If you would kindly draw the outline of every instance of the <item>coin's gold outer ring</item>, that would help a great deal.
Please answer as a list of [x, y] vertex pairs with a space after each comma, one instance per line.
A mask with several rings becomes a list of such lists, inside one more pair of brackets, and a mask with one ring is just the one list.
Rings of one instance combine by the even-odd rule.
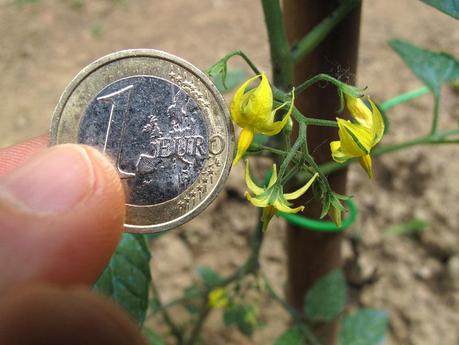
[[[131, 49], [112, 53], [97, 60], [80, 71], [67, 87], [61, 97], [54, 112], [49, 135], [49, 145], [78, 142], [79, 123], [90, 100], [94, 98], [105, 86], [123, 78], [136, 75], [150, 75], [167, 79], [182, 88], [188, 88], [189, 93], [194, 99], [203, 112], [210, 135], [221, 138], [222, 149], [219, 154], [207, 159], [203, 170], [197, 180], [185, 191], [173, 199], [160, 204], [142, 206], [126, 204], [126, 221], [124, 225], [125, 231], [133, 233], [154, 233], [175, 228], [189, 221], [203, 211], [216, 197], [222, 189], [231, 169], [234, 149], [234, 131], [224, 99], [207, 75], [188, 62], [174, 55], [153, 49]], [[215, 178], [210, 181], [202, 176], [207, 170], [213, 170]], [[205, 180], [205, 192], [201, 193], [203, 185]], [[185, 205], [183, 209], [177, 205]]]

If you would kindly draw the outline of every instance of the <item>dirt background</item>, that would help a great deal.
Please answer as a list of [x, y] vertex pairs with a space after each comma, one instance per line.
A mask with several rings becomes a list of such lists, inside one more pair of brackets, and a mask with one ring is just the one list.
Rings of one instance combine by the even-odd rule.
[[[155, 1], [148, 0], [124, 1], [43, 0], [21, 5], [27, 1], [0, 0], [0, 148], [47, 132], [53, 108], [64, 88], [82, 67], [101, 56], [120, 49], [145, 47], [161, 49], [181, 56], [204, 69], [227, 52], [237, 48], [242, 49], [264, 69], [269, 71], [269, 56], [262, 14], [258, 1], [245, 0]], [[459, 345], [459, 186], [459, 148], [451, 146], [415, 148], [378, 159], [375, 164], [376, 179], [369, 181], [358, 167], [351, 167], [349, 177], [349, 190], [360, 208], [360, 216], [344, 244], [347, 276], [352, 287], [350, 295], [351, 309], [360, 306], [382, 308], [390, 313], [391, 322], [386, 344], [427, 345]], [[199, 265], [208, 265], [223, 273], [230, 273], [246, 257], [248, 236], [255, 221], [255, 212], [242, 198], [244, 187], [241, 168], [233, 170], [226, 190], [209, 209], [182, 229], [163, 236], [153, 244], [153, 273], [165, 301], [179, 295], [196, 277], [195, 268]], [[383, 101], [398, 93], [422, 86], [385, 43], [389, 38], [402, 38], [435, 50], [445, 50], [459, 57], [459, 25], [454, 20], [414, 0], [372, 0], [364, 2], [358, 78], [359, 86], [369, 86], [369, 92], [376, 101]], [[236, 332], [223, 329], [220, 312], [214, 312], [206, 324], [204, 337], [211, 344], [268, 344], [282, 331], [288, 323], [288, 316], [268, 300], [263, 300], [260, 318], [268, 325], [256, 331], [251, 341]], [[431, 96], [424, 96], [414, 102], [391, 110], [392, 131], [383, 141], [391, 144], [429, 131], [432, 102]], [[277, 219], [270, 228], [263, 250], [263, 269], [272, 279], [277, 290], [282, 293], [285, 282], [284, 224]], [[428, 230], [417, 236], [391, 237], [382, 235], [387, 226], [408, 221], [414, 216], [429, 222]], [[444, 88], [442, 112], [442, 126], [456, 126], [459, 118], [459, 99], [452, 90]], [[351, 237], [361, 237], [355, 252], [351, 250]], [[161, 320], [153, 319], [154, 328], [162, 329]], [[184, 312], [176, 309], [173, 314], [180, 317]]]

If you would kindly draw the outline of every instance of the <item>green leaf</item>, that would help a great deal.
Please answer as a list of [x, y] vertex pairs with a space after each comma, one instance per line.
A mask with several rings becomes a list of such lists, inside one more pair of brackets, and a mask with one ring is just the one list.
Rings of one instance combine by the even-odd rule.
[[222, 279], [222, 278], [217, 272], [213, 271], [210, 267], [205, 266], [201, 266], [196, 269], [196, 270], [202, 280], [206, 285], [210, 287], [214, 286], [219, 283]]
[[224, 323], [226, 327], [236, 326], [241, 333], [245, 335], [250, 337], [253, 333], [255, 326], [257, 325], [255, 317], [256, 312], [253, 306], [249, 305], [230, 305], [224, 312], [223, 317]]
[[148, 341], [150, 345], [165, 345], [165, 343], [157, 333], [156, 333], [152, 330], [148, 328], [144, 328], [143, 331], [142, 330], [144, 336]]
[[305, 341], [302, 331], [298, 328], [292, 328], [287, 330], [282, 334], [274, 341], [273, 345], [302, 345], [306, 342]]
[[399, 40], [393, 40], [388, 43], [400, 56], [417, 77], [423, 82], [438, 96], [441, 88], [444, 83], [457, 79], [459, 79], [459, 62], [452, 56], [446, 53], [439, 53], [419, 48], [407, 42]]
[[417, 218], [414, 218], [408, 222], [394, 225], [387, 228], [383, 232], [385, 236], [391, 236], [410, 235], [422, 232], [426, 230], [429, 224], [425, 221]]
[[456, 0], [420, 0], [423, 2], [427, 4], [436, 8], [442, 12], [456, 19], [459, 19], [459, 2]]
[[384, 339], [384, 334], [388, 325], [389, 319], [388, 315], [384, 310], [364, 309], [360, 309], [356, 314], [347, 316], [341, 323], [341, 329], [338, 337], [340, 345], [379, 345], [383, 343]]
[[318, 280], [308, 292], [305, 297], [304, 311], [307, 318], [313, 321], [330, 321], [336, 318], [343, 309], [346, 302], [346, 282], [342, 270], [334, 270]]
[[142, 235], [137, 235], [125, 233], [122, 238], [117, 248], [108, 265], [94, 286], [95, 290], [110, 297], [123, 308], [141, 325], [145, 319], [146, 312], [148, 307], [148, 295], [151, 278], [150, 273], [150, 253], [148, 245], [145, 239]]
[[212, 75], [214, 83], [218, 90], [223, 93], [228, 92], [243, 83], [246, 79], [246, 74], [243, 69], [237, 68], [238, 69], [233, 69], [226, 71], [226, 68], [224, 71], [222, 70]]

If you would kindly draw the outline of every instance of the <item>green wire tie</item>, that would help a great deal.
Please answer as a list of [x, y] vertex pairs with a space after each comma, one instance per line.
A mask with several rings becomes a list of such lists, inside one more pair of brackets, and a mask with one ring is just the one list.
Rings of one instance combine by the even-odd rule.
[[288, 222], [293, 225], [317, 232], [342, 232], [349, 228], [356, 220], [358, 212], [357, 206], [352, 199], [346, 199], [345, 202], [347, 205], [350, 212], [348, 217], [344, 219], [340, 227], [337, 227], [335, 223], [331, 221], [323, 221], [304, 217], [300, 215], [296, 214], [287, 213], [281, 212], [276, 213], [283, 218]]
[[[290, 213], [278, 212], [276, 214], [284, 219], [291, 224], [313, 231], [318, 232], [342, 232], [349, 228], [352, 224], [356, 221], [358, 213], [358, 209], [356, 205], [353, 200], [350, 198], [344, 201], [348, 207], [350, 213], [348, 217], [344, 219], [340, 227], [337, 227], [335, 223], [331, 221], [325, 221], [304, 217], [297, 214]], [[271, 178], [272, 170], [270, 169], [265, 175], [263, 182], [263, 185], [267, 185], [270, 178]]]

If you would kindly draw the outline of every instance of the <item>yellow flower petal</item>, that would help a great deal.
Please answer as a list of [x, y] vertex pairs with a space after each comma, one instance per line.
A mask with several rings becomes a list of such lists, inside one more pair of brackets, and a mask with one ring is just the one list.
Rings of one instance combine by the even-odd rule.
[[219, 309], [223, 309], [229, 304], [229, 300], [228, 295], [225, 289], [223, 288], [215, 288], [209, 293], [208, 298], [208, 303], [210, 307]]
[[250, 122], [254, 124], [260, 121], [266, 121], [272, 109], [273, 98], [272, 94], [272, 90], [267, 77], [266, 77], [265, 73], [261, 73], [261, 80], [259, 84], [253, 91], [248, 94], [248, 97], [244, 97], [244, 100], [241, 105], [241, 112], [246, 115], [247, 121], [250, 114]]
[[269, 196], [257, 197], [252, 197], [249, 192], [245, 192], [245, 196], [250, 203], [257, 207], [263, 208], [268, 206], [269, 204]]
[[339, 163], [343, 163], [349, 159], [349, 158], [353, 158], [345, 155], [341, 149], [341, 142], [339, 141], [333, 141], [330, 143], [330, 147], [332, 154], [332, 159]]
[[302, 195], [308, 190], [318, 176], [320, 174], [316, 173], [315, 173], [311, 179], [302, 187], [295, 191], [296, 192], [288, 193], [284, 194], [284, 198], [287, 200], [291, 200], [299, 198]]
[[[284, 128], [288, 121], [293, 111], [294, 105], [294, 101], [295, 97], [294, 92], [294, 88], [292, 91], [292, 96], [290, 105], [289, 109], [282, 120], [272, 123], [261, 123], [254, 128], [259, 132], [263, 134], [272, 136], [277, 134]], [[272, 118], [274, 118], [276, 112], [280, 109], [279, 107], [272, 111]]]
[[349, 121], [338, 118], [337, 120], [339, 128], [339, 135], [341, 143], [341, 149], [345, 155], [357, 157], [361, 156], [370, 152], [372, 145], [373, 139], [373, 135], [371, 130], [361, 125], [352, 123]]
[[247, 186], [250, 191], [256, 195], [263, 193], [264, 189], [255, 184], [251, 177], [249, 169], [249, 164], [248, 160], [246, 160], [245, 173], [245, 179]]
[[242, 157], [249, 147], [253, 140], [254, 134], [253, 130], [249, 128], [243, 128], [241, 132], [238, 140], [238, 144], [236, 156], [233, 162], [234, 165], [236, 165]]
[[373, 120], [371, 111], [360, 98], [356, 98], [345, 94], [347, 108], [352, 116], [362, 125], [368, 128], [372, 127]]
[[242, 116], [241, 112], [243, 97], [246, 89], [251, 82], [259, 78], [260, 74], [251, 78], [244, 82], [241, 86], [235, 93], [232, 100], [230, 107], [230, 112], [232, 120], [240, 127], [247, 127], [248, 125], [247, 120]]
[[297, 213], [303, 210], [305, 206], [301, 206], [294, 208], [289, 207], [289, 206], [282, 202], [278, 199], [276, 199], [273, 204], [274, 207], [278, 210], [285, 213]]
[[374, 137], [373, 141], [372, 146], [375, 146], [381, 139], [384, 133], [384, 122], [381, 114], [379, 110], [373, 101], [369, 98], [368, 99], [372, 107], [373, 123], [373, 127]]
[[370, 179], [372, 178], [372, 160], [370, 155], [363, 155], [365, 156], [361, 156], [359, 159], [360, 164], [362, 167], [367, 173]]

